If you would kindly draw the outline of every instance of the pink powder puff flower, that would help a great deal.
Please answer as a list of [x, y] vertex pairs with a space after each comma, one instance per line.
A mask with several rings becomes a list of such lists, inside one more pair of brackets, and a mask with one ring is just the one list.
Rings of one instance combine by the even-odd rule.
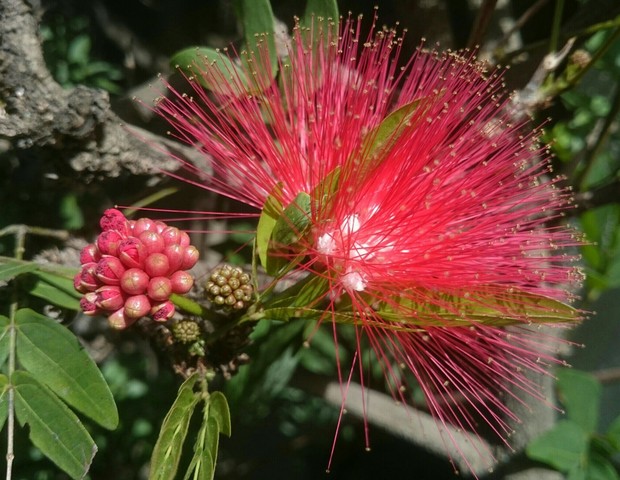
[[[437, 421], [476, 432], [472, 412], [476, 412], [506, 444], [515, 416], [504, 403], [505, 396], [543, 398], [526, 371], [546, 372], [546, 365], [554, 363], [559, 343], [526, 328], [530, 323], [576, 321], [581, 314], [560, 302], [569, 300], [581, 277], [569, 248], [579, 244], [573, 232], [561, 225], [562, 212], [570, 207], [569, 192], [557, 187], [558, 178], [552, 178], [546, 147], [537, 144], [539, 133], [513, 117], [510, 98], [505, 95], [500, 72], [488, 69], [470, 53], [438, 52], [420, 47], [402, 67], [399, 57], [402, 40], [394, 30], [372, 30], [366, 39], [361, 37], [360, 22], [350, 18], [341, 21], [337, 37], [325, 26], [313, 37], [297, 25], [286, 58], [280, 60], [278, 82], [259, 73], [252, 76], [260, 92], [247, 93], [244, 81], [234, 70], [227, 74], [209, 63], [194, 65], [190, 96], [166, 86], [172, 97], [160, 99], [156, 109], [174, 128], [176, 138], [198, 147], [212, 158], [209, 173], [184, 163], [186, 173], [169, 174], [262, 210], [269, 201], [296, 213], [279, 217], [288, 219], [289, 239], [275, 246], [273, 233], [268, 255], [300, 263], [296, 266], [328, 284], [321, 299], [326, 309], [325, 319], [337, 321], [344, 310], [368, 339], [393, 386], [400, 378], [393, 365], [403, 365], [416, 376]], [[204, 91], [198, 80], [210, 85], [228, 82], [236, 96]], [[254, 54], [264, 61], [269, 55], [260, 50]], [[394, 397], [405, 400], [399, 389], [394, 386]]]

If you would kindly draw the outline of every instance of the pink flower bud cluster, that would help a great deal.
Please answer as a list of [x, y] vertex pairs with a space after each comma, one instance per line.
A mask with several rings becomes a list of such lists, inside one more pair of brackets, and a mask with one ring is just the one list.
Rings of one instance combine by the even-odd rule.
[[189, 234], [162, 222], [149, 219], [129, 220], [117, 209], [107, 209], [100, 221], [102, 231], [95, 243], [87, 245], [80, 253], [81, 270], [74, 278], [74, 288], [85, 295], [79, 304], [86, 315], [108, 315], [111, 326], [118, 329], [126, 328], [141, 317], [149, 315], [156, 321], [166, 321], [175, 313], [175, 306], [170, 300], [171, 293], [185, 294], [193, 287], [193, 276], [186, 271], [195, 266], [200, 253], [190, 242]]

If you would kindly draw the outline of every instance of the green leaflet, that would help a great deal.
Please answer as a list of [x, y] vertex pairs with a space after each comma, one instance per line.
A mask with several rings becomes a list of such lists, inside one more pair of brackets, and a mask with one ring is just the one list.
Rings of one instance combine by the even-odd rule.
[[245, 72], [230, 59], [225, 52], [207, 47], [192, 47], [181, 50], [173, 55], [170, 62], [172, 67], [181, 69], [185, 74], [197, 81], [206, 88], [219, 94], [237, 96], [244, 94], [247, 90], [247, 80]]
[[36, 277], [36, 281], [29, 287], [29, 293], [33, 295], [48, 301], [55, 305], [73, 310], [79, 310], [79, 300], [82, 296], [75, 289], [72, 280], [57, 274], [38, 270], [31, 273]]
[[[278, 61], [275, 42], [275, 20], [269, 0], [237, 0], [239, 15], [243, 28], [245, 41], [248, 49], [248, 55], [242, 55], [241, 59], [247, 71], [257, 78], [250, 80], [260, 90], [261, 84], [270, 83], [276, 76], [278, 69]], [[265, 41], [267, 45], [267, 58], [264, 57], [264, 45]]]
[[198, 375], [193, 374], [180, 387], [175, 401], [164, 419], [159, 436], [151, 457], [149, 480], [174, 480], [176, 475], [190, 421], [200, 397], [193, 390]]
[[267, 198], [260, 216], [257, 227], [255, 249], [261, 263], [266, 269], [269, 247], [269, 242], [274, 228], [284, 209], [283, 206], [276, 196], [281, 190], [281, 184], [278, 184]]
[[557, 384], [559, 391], [560, 400], [564, 406], [568, 417], [583, 428], [585, 432], [590, 433], [596, 432], [598, 424], [600, 405], [602, 390], [600, 383], [592, 375], [582, 371], [565, 368], [557, 370]]
[[572, 307], [554, 299], [522, 291], [514, 290], [513, 292], [495, 293], [480, 291], [462, 295], [454, 295], [429, 292], [420, 295], [421, 300], [416, 302], [409, 297], [401, 297], [381, 306], [377, 310], [377, 315], [386, 320], [400, 324], [413, 323], [420, 327], [433, 326], [468, 326], [478, 323], [489, 326], [503, 326], [521, 324], [525, 321], [536, 323], [568, 323], [581, 319], [581, 313]]
[[20, 425], [28, 424], [30, 428], [29, 436], [32, 443], [57, 465], [74, 479], [80, 479], [85, 477], [96, 452], [97, 448], [89, 434], [74, 413], [48, 389], [27, 372], [17, 371], [12, 374], [11, 382], [14, 386], [15, 396], [15, 412]]
[[38, 269], [38, 265], [34, 263], [9, 262], [7, 263], [0, 264], [0, 281], [8, 281], [17, 276], [21, 274], [33, 271]]
[[561, 420], [556, 424], [554, 428], [537, 438], [528, 445], [526, 450], [528, 457], [546, 463], [563, 472], [567, 472], [583, 465], [585, 465], [588, 453], [589, 443], [588, 434], [577, 424], [569, 420]]
[[217, 391], [210, 394], [209, 399], [209, 416], [216, 420], [219, 432], [229, 437], [231, 434], [231, 420], [229, 407], [226, 398], [222, 392]]
[[44, 384], [67, 403], [107, 429], [114, 429], [118, 424], [118, 414], [114, 400], [105, 380], [96, 365], [84, 350], [76, 338], [69, 330], [52, 320], [29, 309], [19, 309], [15, 316], [17, 331], [16, 351], [19, 362], [38, 381]]

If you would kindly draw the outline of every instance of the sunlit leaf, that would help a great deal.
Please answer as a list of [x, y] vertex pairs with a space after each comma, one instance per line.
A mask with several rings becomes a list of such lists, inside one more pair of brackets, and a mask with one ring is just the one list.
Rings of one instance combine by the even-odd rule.
[[118, 424], [118, 414], [114, 400], [105, 380], [96, 365], [84, 350], [77, 339], [69, 330], [52, 320], [29, 309], [21, 309], [16, 313], [17, 337], [17, 356], [20, 364], [40, 382], [48, 386], [52, 391], [66, 402], [105, 428], [114, 429]]
[[266, 200], [258, 222], [256, 236], [256, 250], [262, 266], [265, 268], [267, 267], [267, 258], [269, 246], [269, 242], [274, 228], [284, 209], [282, 205], [275, 195], [282, 186], [276, 186], [276, 190], [268, 196]]
[[533, 459], [543, 462], [563, 472], [567, 472], [585, 463], [588, 454], [589, 438], [580, 425], [568, 420], [562, 420], [557, 423], [553, 429], [543, 434], [531, 442], [527, 447], [526, 451], [528, 456]]
[[562, 368], [557, 371], [557, 375], [558, 379], [557, 384], [560, 395], [560, 399], [565, 408], [568, 418], [572, 421], [578, 424], [588, 433], [592, 433], [597, 430], [602, 389], [600, 383], [591, 375], [585, 372], [566, 368]]
[[150, 467], [149, 480], [174, 480], [176, 475], [191, 417], [200, 398], [193, 390], [198, 375], [194, 374], [183, 383], [179, 389], [177, 397], [164, 419], [156, 445], [152, 454]]
[[84, 478], [98, 449], [89, 434], [74, 413], [63, 403], [46, 387], [38, 382], [29, 373], [21, 371], [15, 371], [12, 376], [11, 381], [14, 386], [15, 396], [15, 412], [20, 425], [28, 424], [30, 441], [46, 456], [74, 479]]
[[417, 302], [409, 296], [404, 296], [385, 303], [377, 309], [377, 314], [385, 320], [404, 323], [413, 322], [421, 326], [460, 326], [478, 323], [493, 326], [501, 326], [521, 324], [525, 321], [536, 323], [569, 323], [581, 319], [581, 314], [577, 309], [552, 298], [516, 290], [500, 293], [479, 290], [456, 296], [426, 291]]

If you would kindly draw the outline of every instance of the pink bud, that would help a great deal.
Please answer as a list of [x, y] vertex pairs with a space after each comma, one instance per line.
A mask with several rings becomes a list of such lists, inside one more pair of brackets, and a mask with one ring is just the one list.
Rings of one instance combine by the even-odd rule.
[[109, 230], [103, 232], [98, 236], [97, 241], [97, 246], [101, 254], [108, 255], [116, 255], [117, 253], [118, 245], [125, 237], [119, 232], [115, 230]]
[[186, 247], [185, 246], [185, 250], [183, 254], [183, 260], [180, 269], [184, 270], [188, 270], [194, 267], [197, 262], [199, 258], [199, 251], [194, 245], [190, 245]]
[[169, 269], [167, 273], [172, 273], [180, 269], [183, 262], [185, 247], [176, 244], [174, 245], [169, 245], [164, 249], [164, 253], [169, 261]]
[[108, 209], [104, 211], [103, 215], [100, 220], [100, 226], [103, 232], [104, 231], [114, 230], [125, 234], [128, 232], [128, 222], [124, 215], [120, 211], [116, 209]]
[[144, 245], [148, 254], [159, 253], [163, 251], [165, 246], [164, 240], [161, 235], [155, 232], [145, 231], [140, 234], [138, 238]]
[[142, 269], [132, 268], [124, 272], [120, 280], [120, 286], [123, 291], [124, 292], [129, 295], [138, 295], [145, 292], [149, 283], [149, 276]]
[[182, 246], [188, 246], [192, 243], [191, 242], [189, 235], [186, 232], [182, 231], [181, 234], [179, 241], [179, 244]]
[[155, 321], [164, 322], [169, 319], [173, 316], [175, 312], [175, 308], [174, 304], [170, 301], [167, 301], [154, 305], [151, 310], [151, 316]]
[[169, 226], [167, 224], [161, 221], [157, 221], [155, 223], [156, 231], [159, 235], [160, 234]]
[[80, 255], [80, 264], [84, 264], [88, 263], [97, 262], [100, 260], [101, 256], [97, 246], [94, 244], [88, 244], [81, 250]]
[[156, 232], [155, 222], [148, 218], [141, 218], [137, 220], [133, 226], [133, 230], [132, 232], [133, 236], [139, 237], [140, 234], [146, 231], [151, 231]]
[[125, 297], [118, 286], [105, 285], [96, 290], [96, 305], [103, 310], [111, 311], [115, 311], [123, 307], [125, 301]]
[[98, 279], [105, 284], [110, 285], [120, 285], [120, 279], [125, 271], [125, 269], [118, 258], [111, 256], [104, 256], [97, 264], [95, 274]]
[[129, 318], [125, 315], [124, 307], [119, 309], [113, 313], [108, 317], [108, 321], [110, 326], [115, 329], [120, 330], [127, 328], [137, 320], [137, 318]]
[[139, 239], [134, 237], [127, 237], [119, 243], [117, 255], [123, 264], [128, 268], [141, 268], [147, 255], [147, 252], [145, 247]]
[[97, 263], [91, 262], [83, 265], [81, 270], [79, 274], [80, 280], [80, 285], [81, 289], [77, 288], [79, 292], [83, 290], [88, 291], [93, 291], [101, 285], [100, 281], [96, 275]]
[[81, 285], [81, 272], [78, 272], [74, 277], [73, 279], [73, 283], [74, 289], [78, 291], [80, 293], [87, 293], [89, 290], [85, 288]]
[[181, 232], [178, 228], [171, 226], [167, 226], [161, 233], [161, 235], [164, 239], [165, 245], [178, 244], [181, 236]]
[[151, 277], [163, 276], [167, 275], [170, 269], [170, 263], [168, 257], [162, 253], [154, 253], [149, 255], [145, 261], [144, 268], [145, 272]]
[[124, 305], [124, 314], [126, 318], [135, 319], [142, 317], [149, 313], [151, 309], [151, 303], [146, 295], [135, 295], [127, 298]]
[[96, 297], [96, 293], [92, 292], [85, 295], [80, 301], [80, 307], [85, 315], [93, 316], [99, 314], [100, 310], [95, 303]]
[[172, 292], [172, 287], [170, 279], [166, 277], [161, 276], [155, 277], [150, 279], [148, 286], [147, 294], [152, 300], [159, 301], [163, 301], [168, 300]]
[[193, 284], [193, 276], [187, 272], [181, 270], [172, 274], [170, 278], [173, 293], [182, 294], [186, 293], [192, 288]]

